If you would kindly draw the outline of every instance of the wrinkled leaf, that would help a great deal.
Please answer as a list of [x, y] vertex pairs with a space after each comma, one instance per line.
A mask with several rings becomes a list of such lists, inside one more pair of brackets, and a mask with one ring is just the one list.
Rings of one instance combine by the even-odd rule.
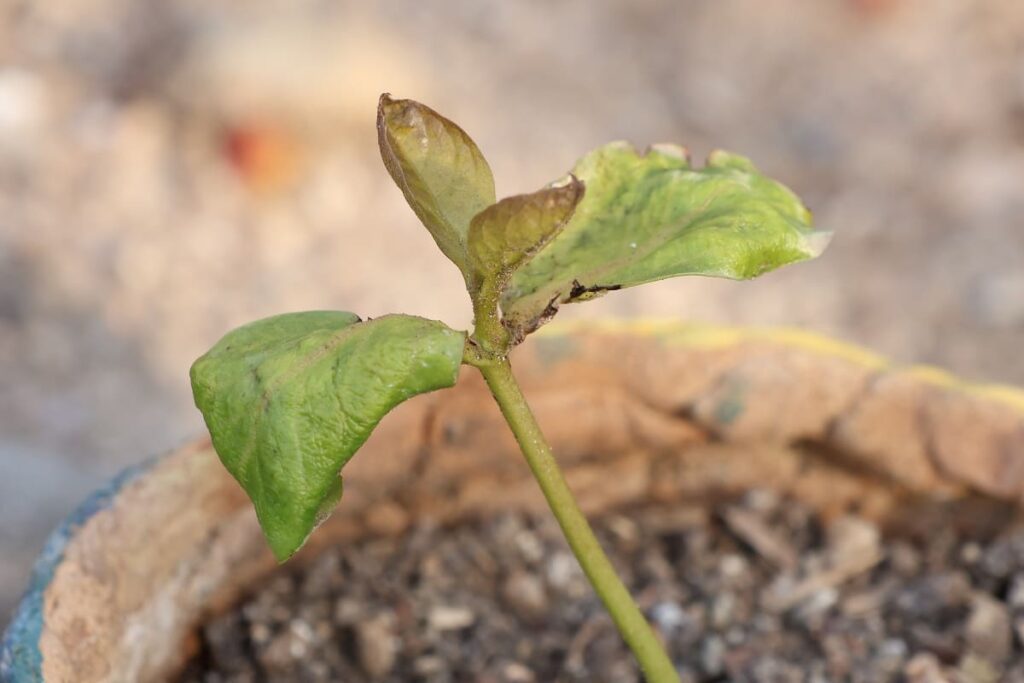
[[411, 100], [393, 100], [385, 93], [380, 99], [377, 122], [379, 146], [385, 166], [414, 211], [432, 235], [442, 252], [466, 273], [466, 239], [472, 217], [495, 202], [494, 182], [491, 170], [479, 149], [469, 136], [457, 125], [426, 106]]
[[612, 143], [594, 151], [580, 161], [573, 172], [586, 186], [586, 193], [566, 227], [528, 263], [515, 273], [502, 298], [505, 325], [515, 330], [531, 330], [551, 315], [559, 303], [582, 301], [609, 291], [675, 276], [691, 274], [741, 279], [751, 278], [778, 267], [817, 256], [827, 243], [828, 234], [812, 230], [810, 213], [790, 190], [761, 174], [747, 159], [723, 152], [712, 153], [705, 168], [692, 169], [682, 148], [658, 145], [642, 155], [627, 143]]
[[565, 184], [546, 188], [533, 193], [508, 197], [482, 211], [472, 219], [468, 239], [468, 251], [470, 267], [477, 282], [496, 281], [499, 290], [515, 270], [524, 264], [553, 239], [566, 224], [584, 193], [584, 187], [576, 178], [571, 177]]
[[461, 361], [465, 336], [438, 322], [410, 316], [390, 315], [364, 323], [353, 313], [317, 311], [281, 315], [254, 322], [230, 332], [192, 366], [191, 377], [196, 406], [202, 411], [221, 461], [252, 498], [262, 528], [276, 557], [282, 561], [293, 555], [341, 496], [340, 469], [365, 441], [382, 417], [399, 403], [414, 395], [454, 385]]

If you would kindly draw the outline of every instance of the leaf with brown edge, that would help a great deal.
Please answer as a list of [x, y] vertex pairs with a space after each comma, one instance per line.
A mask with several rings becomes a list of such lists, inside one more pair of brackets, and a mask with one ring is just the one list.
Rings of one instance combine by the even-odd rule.
[[469, 262], [477, 291], [489, 289], [499, 295], [513, 272], [524, 264], [552, 240], [567, 223], [584, 193], [584, 184], [572, 175], [567, 181], [532, 193], [508, 197], [482, 211], [472, 219], [468, 239]]
[[563, 229], [531, 260], [515, 271], [501, 295], [502, 323], [518, 338], [550, 319], [560, 304], [585, 301], [610, 291], [682, 275], [698, 275], [742, 279], [752, 278], [787, 264], [816, 257], [826, 245], [830, 233], [813, 229], [811, 214], [788, 188], [760, 173], [748, 159], [721, 151], [712, 153], [703, 169], [691, 167], [683, 148], [660, 144], [642, 154], [626, 143], [610, 143], [591, 152], [572, 171], [586, 186], [588, 191]]
[[494, 180], [490, 167], [474, 142], [460, 127], [430, 108], [412, 100], [394, 100], [386, 93], [380, 97], [377, 121], [379, 147], [386, 168], [411, 207], [431, 234], [442, 252], [466, 274], [467, 270], [466, 242], [471, 219], [478, 213], [495, 202]]
[[191, 381], [196, 404], [202, 412], [220, 460], [253, 500], [260, 525], [275, 555], [281, 562], [293, 554], [335, 505], [343, 492], [339, 473], [385, 415], [398, 404], [418, 394], [453, 386], [458, 376], [466, 334], [451, 329], [439, 322], [406, 315], [390, 315], [364, 322], [352, 312], [310, 311], [280, 315], [250, 323], [229, 333], [191, 367]]

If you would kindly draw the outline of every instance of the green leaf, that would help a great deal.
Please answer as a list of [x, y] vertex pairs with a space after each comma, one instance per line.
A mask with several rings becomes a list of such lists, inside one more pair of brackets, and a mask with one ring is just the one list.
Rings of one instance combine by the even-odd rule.
[[379, 146], [385, 166], [414, 211], [430, 232], [443, 253], [465, 273], [467, 269], [466, 241], [472, 217], [495, 202], [494, 180], [489, 166], [475, 143], [460, 127], [428, 107], [412, 100], [392, 100], [387, 93], [380, 97], [377, 122]]
[[472, 220], [468, 238], [468, 250], [469, 262], [476, 282], [483, 283], [493, 280], [500, 291], [513, 272], [524, 264], [553, 239], [566, 224], [583, 195], [584, 187], [576, 178], [571, 176], [564, 184], [543, 189], [534, 193], [508, 197], [478, 213]]
[[581, 160], [573, 172], [586, 186], [586, 193], [566, 227], [527, 264], [516, 272], [502, 298], [503, 321], [509, 329], [528, 332], [552, 316], [559, 304], [586, 300], [609, 291], [679, 275], [701, 275], [741, 279], [753, 278], [777, 267], [817, 256], [827, 243], [828, 233], [813, 231], [810, 213], [790, 190], [759, 173], [747, 158], [715, 151], [703, 169], [692, 169], [682, 148], [660, 144], [641, 156], [631, 145], [619, 142], [600, 147]]
[[262, 528], [276, 557], [282, 562], [297, 551], [341, 496], [340, 471], [386, 413], [399, 403], [415, 395], [455, 384], [463, 353], [464, 335], [438, 322], [410, 316], [390, 315], [364, 323], [353, 313], [316, 311], [281, 315], [254, 322], [230, 332], [192, 366], [191, 377], [196, 406], [202, 411], [220, 459], [252, 499]]

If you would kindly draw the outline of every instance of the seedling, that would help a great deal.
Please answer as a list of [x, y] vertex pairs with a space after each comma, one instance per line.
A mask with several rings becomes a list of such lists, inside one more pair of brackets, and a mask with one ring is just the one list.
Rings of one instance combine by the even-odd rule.
[[492, 173], [480, 150], [460, 127], [426, 106], [410, 100], [394, 100], [385, 94], [380, 99], [377, 122], [380, 151], [388, 171], [443, 253], [461, 270], [476, 319], [472, 332], [457, 331], [440, 322], [406, 315], [389, 315], [366, 321], [350, 312], [318, 311], [285, 314], [257, 321], [230, 332], [191, 367], [192, 388], [220, 459], [249, 495], [273, 554], [282, 562], [294, 554], [342, 496], [341, 470], [387, 412], [413, 395], [453, 386], [462, 363], [480, 370], [582, 568], [651, 682], [679, 681], [676, 669], [613, 569], [571, 493], [511, 371], [508, 352], [556, 314], [562, 305], [591, 299], [606, 292], [679, 275], [703, 275], [746, 280], [786, 264], [818, 256], [829, 234], [812, 230], [810, 213], [790, 190], [759, 173], [748, 159], [720, 151], [712, 153], [703, 169], [692, 167], [683, 148], [657, 144], [642, 154], [626, 143], [611, 143], [587, 154], [568, 176], [533, 193], [496, 200]]

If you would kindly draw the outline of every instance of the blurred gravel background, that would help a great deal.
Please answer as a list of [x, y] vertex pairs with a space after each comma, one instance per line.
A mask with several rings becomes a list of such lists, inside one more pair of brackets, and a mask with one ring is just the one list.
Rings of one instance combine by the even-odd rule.
[[463, 124], [492, 161], [500, 196], [535, 188], [563, 174], [582, 153], [610, 139], [683, 142], [699, 160], [717, 146], [743, 153], [798, 191], [836, 238], [824, 258], [744, 284], [698, 279], [672, 281], [612, 295], [562, 316], [667, 316], [732, 323], [800, 325], [874, 347], [899, 361], [937, 363], [972, 378], [1024, 384], [1024, 4], [1016, 0], [649, 0], [627, 2], [458, 0], [448, 3], [238, 0], [213, 4], [196, 0], [0, 0], [0, 615], [11, 608], [47, 531], [90, 489], [122, 467], [174, 447], [202, 430], [186, 384], [188, 364], [233, 325], [287, 309], [346, 308], [368, 316], [399, 311], [469, 323], [459, 279], [419, 226], [379, 162], [372, 119], [379, 92], [423, 100]]

